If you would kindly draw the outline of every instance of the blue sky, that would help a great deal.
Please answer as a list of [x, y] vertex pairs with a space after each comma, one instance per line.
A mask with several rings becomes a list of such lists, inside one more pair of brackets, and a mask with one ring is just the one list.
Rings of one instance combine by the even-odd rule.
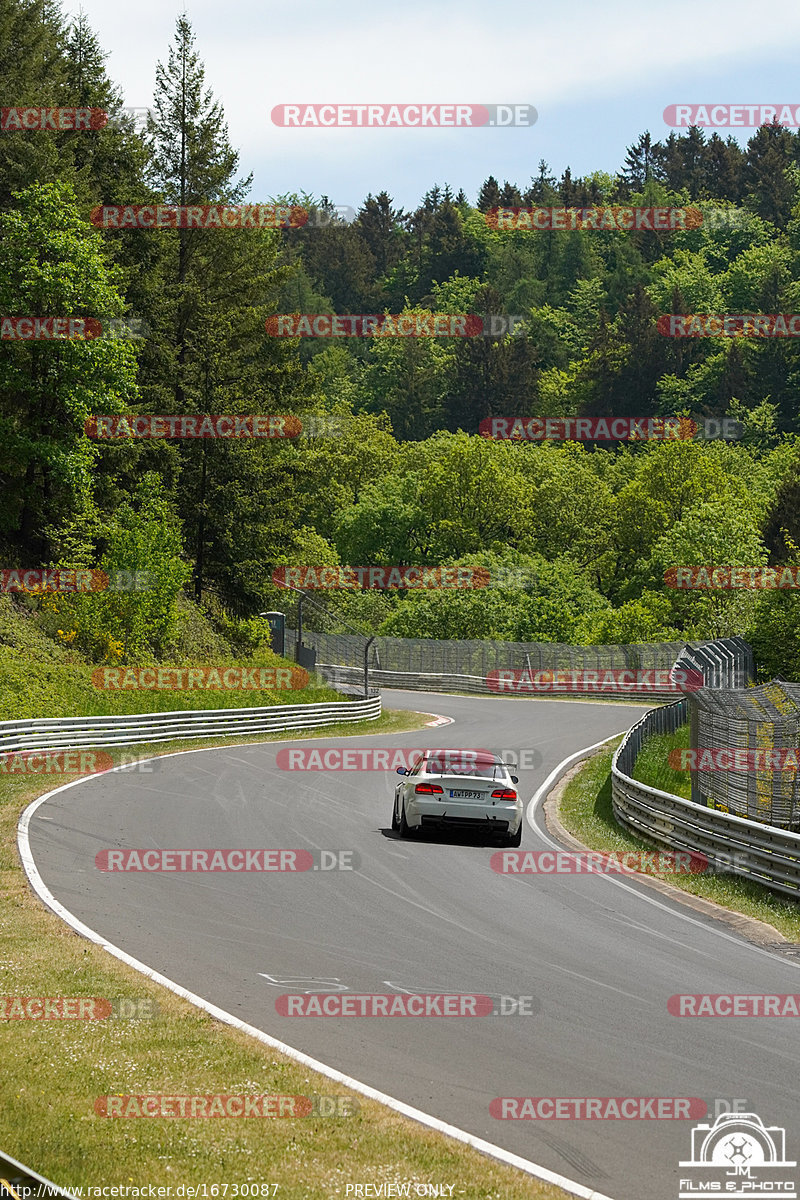
[[[656, 140], [669, 135], [662, 111], [672, 103], [800, 104], [797, 61], [800, 44], [800, 8], [756, 11], [746, 0], [672, 0], [671, 4], [645, 5], [616, 0], [599, 3], [571, 0], [565, 6], [501, 4], [491, 10], [482, 0], [409, 0], [384, 6], [377, 2], [276, 4], [273, 0], [185, 0], [210, 87], [224, 106], [230, 138], [241, 155], [241, 175], [253, 171], [252, 202], [290, 191], [306, 191], [357, 208], [367, 193], [387, 190], [398, 205], [411, 209], [434, 182], [463, 188], [472, 202], [488, 174], [526, 186], [543, 157], [557, 176], [569, 164], [574, 175], [620, 169], [627, 148], [646, 128]], [[539, 121], [528, 129], [286, 129], [273, 126], [270, 113], [276, 103], [527, 103], [536, 106]], [[180, 6], [171, 7], [162, 0], [139, 0], [131, 9], [102, 0], [65, 0], [65, 13], [74, 14], [82, 7], [108, 53], [107, 68], [129, 105], [142, 108], [151, 102], [156, 59], [166, 60]], [[753, 130], [719, 130], [744, 142]]]

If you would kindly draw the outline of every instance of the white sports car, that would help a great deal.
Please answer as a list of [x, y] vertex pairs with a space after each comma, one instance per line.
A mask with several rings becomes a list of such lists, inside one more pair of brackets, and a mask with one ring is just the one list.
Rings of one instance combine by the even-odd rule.
[[411, 768], [397, 767], [397, 774], [406, 777], [396, 785], [391, 827], [404, 838], [424, 828], [457, 828], [487, 831], [502, 840], [504, 845], [517, 846], [521, 844], [523, 821], [523, 803], [513, 786], [518, 780], [499, 756], [483, 751], [451, 750], [426, 750]]

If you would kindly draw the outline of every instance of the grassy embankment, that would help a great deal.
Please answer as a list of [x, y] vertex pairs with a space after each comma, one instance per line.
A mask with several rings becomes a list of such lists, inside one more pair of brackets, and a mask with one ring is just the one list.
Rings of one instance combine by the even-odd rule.
[[[553, 1200], [564, 1193], [420, 1126], [374, 1102], [363, 1100], [355, 1116], [263, 1119], [108, 1119], [94, 1113], [95, 1097], [124, 1094], [208, 1095], [219, 1094], [345, 1095], [347, 1090], [240, 1032], [223, 1025], [76, 935], [39, 901], [28, 884], [17, 855], [16, 828], [20, 813], [36, 796], [76, 776], [3, 776], [0, 783], [0, 991], [5, 996], [124, 997], [157, 1001], [156, 1019], [0, 1020], [0, 1148], [62, 1186], [173, 1185], [208, 1185], [207, 1196], [236, 1195], [234, 1185], [270, 1185], [266, 1191], [280, 1200], [345, 1195], [345, 1184], [412, 1183], [451, 1184], [453, 1197]], [[237, 704], [299, 703], [341, 698], [329, 688], [317, 686], [295, 693], [98, 693], [90, 685], [91, 666], [44, 636], [31, 614], [14, 614], [0, 597], [0, 718], [89, 714]], [[196, 747], [315, 737], [361, 737], [420, 728], [426, 719], [417, 714], [390, 712], [364, 726], [334, 725], [319, 730], [126, 747], [124, 753], [159, 754]], [[232, 662], [218, 643], [213, 654], [193, 652], [193, 661]]]
[[[652, 849], [651, 845], [631, 835], [616, 822], [612, 811], [610, 770], [613, 753], [621, 739], [617, 739], [610, 747], [589, 759], [568, 783], [561, 798], [559, 812], [563, 824], [575, 837], [594, 850], [617, 851]], [[800, 941], [800, 905], [792, 900], [751, 881], [728, 874], [715, 875], [662, 873], [659, 877], [680, 889], [771, 925], [790, 941]], [[668, 762], [669, 750], [689, 747], [689, 728], [687, 724], [671, 735], [659, 735], [649, 739], [636, 761], [634, 777], [639, 781], [668, 792], [690, 798], [690, 773], [671, 768]]]

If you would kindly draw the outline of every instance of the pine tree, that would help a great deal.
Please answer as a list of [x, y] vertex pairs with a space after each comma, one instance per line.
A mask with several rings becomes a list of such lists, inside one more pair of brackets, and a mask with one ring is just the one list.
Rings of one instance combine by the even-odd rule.
[[[601, 206], [603, 202], [602, 190], [596, 178], [581, 178], [570, 180], [570, 193], [569, 205], [579, 208], [587, 208]], [[569, 169], [567, 169], [562, 180], [562, 194], [566, 195], [565, 183]], [[568, 203], [565, 198], [564, 204]]]
[[443, 283], [457, 272], [469, 277], [480, 277], [484, 268], [484, 253], [481, 247], [465, 234], [460, 210], [450, 201], [446, 201], [433, 215], [422, 249], [418, 284], [419, 294], [415, 299], [421, 302], [428, 299], [434, 282]]
[[653, 142], [650, 134], [647, 130], [634, 145], [628, 147], [621, 177], [622, 185], [630, 191], [641, 192], [651, 179], [656, 180], [663, 178], [663, 172], [661, 166], [663, 159], [663, 147], [657, 142]]
[[[0, 4], [0, 74], [4, 107], [53, 106], [74, 104], [68, 93], [62, 49], [63, 23], [46, 0], [3, 0]], [[34, 185], [70, 176], [70, 143], [85, 134], [48, 131], [6, 131], [0, 134], [0, 208], [9, 207], [13, 193]]]
[[376, 260], [357, 220], [350, 225], [337, 221], [318, 229], [301, 228], [286, 235], [288, 243], [302, 246], [302, 263], [315, 289], [330, 299], [335, 312], [371, 312], [381, 300], [381, 289], [375, 278], [382, 273], [376, 270]]
[[788, 222], [795, 199], [795, 190], [789, 176], [788, 170], [794, 159], [794, 140], [790, 131], [776, 123], [760, 127], [748, 143], [745, 158], [745, 185], [753, 207], [758, 215], [783, 229]]
[[570, 168], [568, 166], [564, 172], [559, 186], [561, 201], [564, 206], [569, 207], [575, 203], [577, 189], [575, 184], [572, 179]]
[[521, 207], [523, 203], [521, 194], [516, 185], [505, 181], [502, 189], [500, 193], [500, 205], [503, 207]]
[[500, 190], [498, 182], [495, 177], [490, 175], [486, 181], [482, 185], [478, 195], [477, 206], [478, 210], [484, 213], [500, 205]]
[[[130, 344], [99, 339], [0, 341], [0, 475], [4, 481], [4, 506], [0, 526], [14, 546], [18, 561], [46, 561], [59, 557], [67, 529], [72, 546], [90, 554], [94, 520], [94, 449], [84, 435], [84, 422], [91, 413], [119, 410], [135, 396], [135, 360]], [[0, 312], [46, 317], [90, 317], [120, 310], [119, 274], [106, 263], [100, 236], [81, 218], [71, 186], [62, 183], [33, 186], [17, 196], [14, 210], [0, 213]]]
[[739, 203], [743, 195], [744, 185], [744, 153], [735, 138], [730, 135], [725, 141], [713, 132], [706, 146], [706, 169], [708, 193], [713, 198], [724, 199], [734, 203]]
[[[82, 11], [68, 28], [64, 44], [66, 85], [73, 105], [100, 109], [108, 115], [108, 124], [97, 130], [85, 131], [72, 139], [71, 146], [76, 175], [75, 186], [87, 205], [141, 202], [152, 197], [142, 182], [148, 155], [134, 130], [132, 120], [123, 114], [121, 93], [108, 78], [105, 67], [106, 55]], [[108, 240], [112, 254], [121, 250], [120, 260], [125, 261], [132, 244], [131, 239], [112, 239]]]
[[[303, 388], [299, 362], [280, 344], [264, 335], [264, 322], [271, 309], [269, 297], [277, 294], [288, 273], [276, 267], [281, 235], [269, 229], [168, 229], [148, 236], [164, 239], [163, 278], [154, 285], [164, 300], [154, 317], [156, 346], [147, 380], [149, 394], [159, 397], [171, 387], [175, 412], [290, 412]], [[294, 529], [295, 508], [290, 488], [279, 486], [271, 467], [279, 453], [292, 451], [263, 443], [244, 451], [241, 444], [208, 442], [181, 444], [180, 511], [195, 558], [195, 596], [199, 600], [209, 571], [240, 578], [235, 547], [237, 522], [252, 531], [251, 547], [264, 555], [281, 522]], [[187, 17], [180, 16], [166, 66], [157, 64], [154, 115], [148, 122], [148, 142], [152, 154], [148, 178], [170, 205], [238, 204], [246, 194], [252, 177], [235, 181], [239, 155], [230, 145], [222, 108], [205, 85], [205, 70], [194, 48], [194, 37]], [[247, 486], [221, 488], [219, 481], [236, 475], [237, 466], [247, 465]], [[253, 559], [248, 557], [250, 574], [258, 569]], [[269, 493], [271, 510], [267, 516], [265, 493]]]
[[666, 139], [663, 145], [663, 163], [664, 184], [672, 191], [679, 191], [683, 188], [685, 181], [685, 170], [680, 138], [673, 130]]
[[362, 237], [374, 258], [377, 270], [380, 275], [386, 275], [399, 259], [402, 253], [403, 234], [402, 223], [404, 216], [403, 210], [393, 208], [393, 202], [387, 192], [383, 191], [376, 197], [368, 195], [358, 214], [354, 224], [357, 233]]
[[556, 187], [556, 178], [550, 174], [550, 168], [546, 161], [542, 159], [539, 163], [539, 176], [531, 179], [531, 185], [523, 195], [524, 204], [532, 206], [550, 206], [558, 203], [559, 197]]
[[[166, 67], [159, 62], [156, 69], [155, 116], [148, 119], [148, 142], [151, 153], [149, 171], [151, 182], [163, 195], [166, 203], [181, 206], [208, 203], [237, 204], [246, 195], [252, 181], [252, 174], [234, 184], [233, 177], [238, 167], [239, 155], [230, 145], [222, 108], [205, 86], [205, 69], [194, 49], [195, 38], [188, 18], [183, 14], [177, 19], [174, 45], [170, 48]], [[177, 278], [180, 285], [185, 282], [193, 249], [199, 230], [181, 230]]]

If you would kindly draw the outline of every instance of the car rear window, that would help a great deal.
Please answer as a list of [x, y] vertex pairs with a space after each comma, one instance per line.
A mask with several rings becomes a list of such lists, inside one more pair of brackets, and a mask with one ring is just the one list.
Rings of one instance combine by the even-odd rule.
[[439, 755], [430, 756], [426, 759], [425, 770], [426, 774], [455, 775], [462, 775], [467, 776], [476, 775], [498, 779], [507, 777], [507, 768], [503, 763], [494, 758], [456, 753], [444, 753]]

